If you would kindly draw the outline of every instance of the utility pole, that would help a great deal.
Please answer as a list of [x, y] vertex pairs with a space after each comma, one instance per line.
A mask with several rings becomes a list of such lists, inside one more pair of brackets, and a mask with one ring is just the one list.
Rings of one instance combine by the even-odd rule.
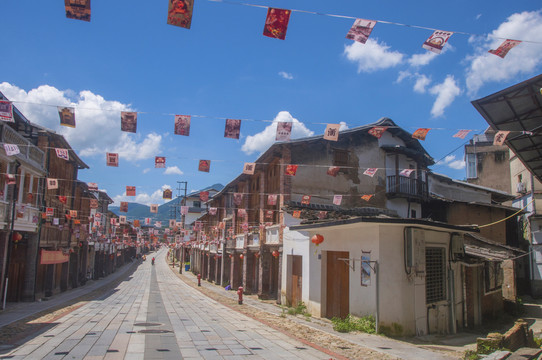
[[[187, 182], [185, 181], [177, 181], [178, 185], [177, 192], [178, 190], [178, 194], [177, 197], [181, 196], [180, 195], [180, 191], [183, 190], [184, 190], [184, 195], [182, 201], [182, 206], [186, 206], [187, 187]], [[181, 216], [182, 226], [184, 230], [185, 222], [185, 216], [183, 213]], [[184, 188], [181, 188], [181, 184], [184, 184]]]

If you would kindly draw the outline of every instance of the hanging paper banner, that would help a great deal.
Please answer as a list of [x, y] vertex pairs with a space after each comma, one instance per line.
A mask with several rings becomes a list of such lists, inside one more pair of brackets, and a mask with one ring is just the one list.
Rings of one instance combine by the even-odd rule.
[[122, 224], [126, 224], [127, 220], [126, 222], [126, 216], [121, 216], [123, 215], [119, 216], [119, 223]]
[[455, 134], [452, 136], [455, 138], [465, 139], [465, 137], [472, 131], [470, 130], [466, 130], [462, 129], [464, 130], [460, 130]]
[[243, 232], [247, 233], [249, 229], [249, 227], [248, 223], [243, 223], [242, 225], [241, 223], [241, 227], [243, 231]]
[[289, 141], [292, 129], [292, 122], [277, 122], [276, 141]]
[[493, 143], [493, 145], [499, 146], [503, 145], [506, 139], [510, 132], [511, 131], [498, 131], [495, 135]]
[[414, 169], [406, 169], [402, 170], [399, 174], [401, 176], [410, 177], [410, 175], [416, 170]]
[[65, 5], [66, 17], [72, 19], [85, 21], [90, 22], [91, 12], [91, 0], [65, 0]]
[[155, 168], [165, 168], [166, 166], [166, 157], [158, 156], [156, 156], [155, 159]]
[[506, 39], [496, 50], [489, 50], [488, 52], [497, 56], [504, 58], [511, 49], [517, 45], [521, 43], [521, 41], [517, 40]]
[[239, 139], [240, 134], [241, 120], [231, 119], [226, 119], [226, 122], [224, 136], [226, 138]]
[[267, 219], [271, 219], [273, 216], [273, 210], [266, 210], [265, 213], [265, 218]]
[[93, 209], [97, 209], [98, 207], [98, 200], [96, 199], [90, 199], [90, 208]]
[[361, 200], [362, 199], [366, 201], [369, 201], [373, 196], [374, 195], [365, 195], [361, 196]]
[[318, 219], [325, 219], [327, 216], [327, 211], [319, 211], [318, 215]]
[[50, 207], [47, 207], [46, 210], [46, 216], [53, 216], [54, 214], [54, 208]]
[[331, 176], [336, 177], [339, 171], [340, 171], [340, 167], [336, 166], [332, 166], [328, 168], [327, 173], [327, 174]]
[[376, 168], [369, 168], [365, 170], [363, 174], [371, 177], [375, 177], [374, 176], [376, 173], [378, 169]]
[[245, 217], [247, 214], [246, 210], [244, 209], [237, 209], [237, 216], [240, 217]]
[[369, 134], [379, 139], [383, 136], [383, 133], [389, 128], [386, 126], [375, 126], [368, 131]]
[[20, 154], [20, 150], [18, 146], [14, 144], [4, 144], [3, 146], [6, 154], [7, 156], [11, 156], [15, 155]]
[[175, 219], [170, 219], [169, 222], [169, 227], [171, 228], [175, 227], [175, 221], [176, 223]]
[[163, 199], [172, 199], [172, 190], [170, 189], [165, 189], [163, 192]]
[[338, 141], [339, 132], [340, 124], [327, 124], [325, 132], [323, 137], [325, 140]]
[[150, 207], [150, 212], [153, 213], [157, 213], [158, 211], [158, 205], [156, 204], [151, 204]]
[[277, 194], [269, 194], [267, 198], [267, 205], [271, 205], [272, 206], [276, 205], [277, 199]]
[[346, 36], [346, 38], [352, 40], [365, 44], [369, 37], [373, 29], [377, 22], [373, 20], [356, 19], [354, 23], [349, 31]]
[[68, 107], [57, 107], [59, 113], [60, 121], [60, 125], [75, 128], [75, 112], [74, 108]]
[[120, 207], [119, 211], [122, 212], [128, 212], [128, 202], [120, 202]]
[[199, 163], [198, 170], [202, 172], [209, 172], [210, 170], [210, 166], [211, 160], [199, 160]]
[[106, 153], [106, 164], [107, 166], [118, 167], [119, 165], [119, 157], [118, 153]]
[[191, 116], [189, 115], [175, 115], [175, 120], [174, 133], [177, 135], [189, 136], [190, 130]]
[[312, 195], [303, 195], [301, 200], [301, 204], [305, 205], [309, 205], [310, 204], [311, 196]]
[[126, 196], [136, 196], [136, 187], [134, 186], [126, 186]]
[[233, 197], [234, 204], [238, 206], [242, 204], [243, 196], [243, 194], [241, 193], [235, 193], [234, 192]]
[[[161, 221], [156, 221], [154, 226], [158, 228], [161, 228], [162, 226], [162, 225]], [[158, 234], [157, 232], [156, 234]]]
[[255, 163], [244, 163], [243, 172], [244, 174], [253, 175], [255, 170]]
[[414, 138], [420, 140], [425, 140], [426, 137], [428, 132], [432, 129], [428, 128], [419, 128], [412, 134], [412, 138]]
[[10, 122], [14, 122], [13, 113], [13, 108], [12, 103], [8, 101], [0, 100], [0, 120], [3, 121]]
[[58, 197], [59, 201], [63, 204], [67, 204], [67, 196], [61, 196], [59, 195]]
[[[52, 224], [58, 226], [59, 224], [59, 220], [61, 219], [57, 218], [53, 218], [52, 220]], [[52, 217], [52, 214], [51, 215]]]
[[342, 195], [334, 195], [333, 202], [333, 204], [338, 206], [341, 205], [342, 201]]
[[16, 184], [16, 178], [15, 174], [6, 174], [6, 180], [8, 185], [12, 185]]
[[453, 32], [437, 30], [424, 42], [425, 43], [421, 46], [425, 49], [435, 53], [440, 54], [444, 46], [450, 37], [452, 36]]
[[168, 24], [188, 29], [190, 29], [192, 17], [193, 12], [194, 0], [169, 0], [168, 12], [167, 23]]
[[188, 214], [189, 206], [181, 206], [180, 211], [181, 215], [186, 215]]
[[69, 210], [69, 214], [71, 218], [77, 218], [77, 210]]
[[59, 148], [55, 148], [55, 150], [57, 157], [63, 159], [67, 161], [69, 161], [69, 153], [68, 149]]
[[207, 191], [200, 191], [199, 196], [201, 201], [205, 202], [208, 201], [209, 197], [209, 192]]
[[210, 208], [209, 209], [209, 214], [213, 216], [217, 214], [217, 209], [216, 207], [212, 207]]
[[141, 227], [140, 226], [140, 220], [137, 220], [137, 219], [133, 221], [133, 226], [137, 228]]
[[88, 182], [87, 184], [89, 192], [90, 191], [98, 191], [98, 184], [93, 182]]
[[293, 165], [289, 164], [291, 165], [287, 165], [285, 171], [285, 175], [295, 176], [297, 171], [298, 165]]
[[296, 210], [295, 212], [294, 210], [292, 216], [295, 218], [300, 218], [301, 214], [301, 211], [300, 210]]
[[47, 178], [47, 189], [50, 190], [58, 189], [58, 179], [52, 178]]
[[121, 112], [121, 131], [133, 133], [137, 133], [137, 112]]
[[150, 225], [151, 221], [151, 219], [149, 218], [145, 218], [145, 222], [144, 220], [145, 225]]
[[370, 250], [369, 252], [362, 251], [361, 262], [361, 286], [370, 286], [371, 284], [371, 267], [370, 260], [371, 254]]
[[196, 231], [201, 231], [202, 229], [202, 222], [200, 221], [195, 221], [194, 223], [193, 230]]
[[268, 8], [268, 9], [263, 35], [269, 37], [284, 40], [285, 38], [289, 20], [291, 12], [290, 10], [273, 8]]

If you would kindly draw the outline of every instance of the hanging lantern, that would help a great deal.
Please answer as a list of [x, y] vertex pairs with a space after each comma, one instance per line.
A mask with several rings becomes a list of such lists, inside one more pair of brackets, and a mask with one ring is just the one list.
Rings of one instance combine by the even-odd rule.
[[242, 254], [241, 253], [239, 257], [242, 261], [244, 259], [244, 255]]
[[260, 256], [260, 252], [257, 252], [253, 255], [257, 258], [261, 257]]
[[233, 257], [230, 253], [229, 258], [231, 259]]
[[23, 238], [22, 234], [18, 233], [20, 232], [17, 232], [13, 233], [13, 234], [12, 238], [14, 242], [14, 243], [18, 243]]
[[272, 253], [272, 256], [276, 258], [279, 256], [279, 252], [276, 250], [275, 249]]
[[317, 247], [320, 244], [324, 241], [324, 237], [323, 236], [319, 234], [315, 234], [311, 239], [311, 242], [315, 244]]

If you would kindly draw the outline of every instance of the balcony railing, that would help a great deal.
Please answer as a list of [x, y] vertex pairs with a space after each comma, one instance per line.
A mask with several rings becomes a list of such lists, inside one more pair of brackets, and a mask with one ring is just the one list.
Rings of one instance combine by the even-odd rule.
[[40, 170], [45, 171], [45, 153], [40, 149], [27, 140], [16, 131], [11, 128], [5, 124], [2, 127], [1, 139], [3, 143], [10, 144], [18, 145], [20, 153], [15, 155], [15, 157], [30, 164], [36, 168]]
[[395, 196], [403, 197], [427, 198], [427, 187], [425, 182], [421, 180], [408, 178], [404, 176], [388, 176], [387, 179], [386, 190], [388, 195]]

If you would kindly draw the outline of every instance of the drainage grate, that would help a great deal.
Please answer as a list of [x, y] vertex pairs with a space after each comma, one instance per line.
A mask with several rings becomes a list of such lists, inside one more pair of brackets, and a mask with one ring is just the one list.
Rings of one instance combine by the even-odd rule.
[[139, 333], [157, 334], [165, 333], [169, 333], [173, 332], [170, 330], [152, 329], [147, 329], [145, 330], [140, 330]]
[[56, 335], [44, 335], [44, 337], [51, 338], [55, 336]]
[[210, 330], [201, 330], [201, 332], [210, 332]]
[[236, 331], [241, 332], [246, 332], [246, 330], [239, 329]]
[[218, 349], [214, 348], [205, 348], [205, 350], [210, 351], [215, 351]]
[[159, 326], [163, 324], [157, 323], [135, 323], [134, 326]]
[[113, 349], [109, 349], [105, 352], [111, 353], [115, 353], [119, 352], [119, 350]]
[[135, 331], [128, 331], [126, 332], [130, 334], [137, 333]]
[[263, 350], [263, 348], [257, 347], [251, 347], [248, 349], [253, 350]]
[[96, 335], [96, 333], [94, 332], [90, 332], [86, 334], [87, 336], [92, 335]]
[[167, 349], [155, 349], [159, 352], [168, 352], [171, 350]]
[[307, 350], [307, 348], [298, 346], [294, 347], [299, 350]]
[[389, 347], [377, 347], [380, 349], [388, 350], [392, 348]]
[[70, 353], [68, 352], [58, 352], [54, 353], [54, 355], [67, 355]]

